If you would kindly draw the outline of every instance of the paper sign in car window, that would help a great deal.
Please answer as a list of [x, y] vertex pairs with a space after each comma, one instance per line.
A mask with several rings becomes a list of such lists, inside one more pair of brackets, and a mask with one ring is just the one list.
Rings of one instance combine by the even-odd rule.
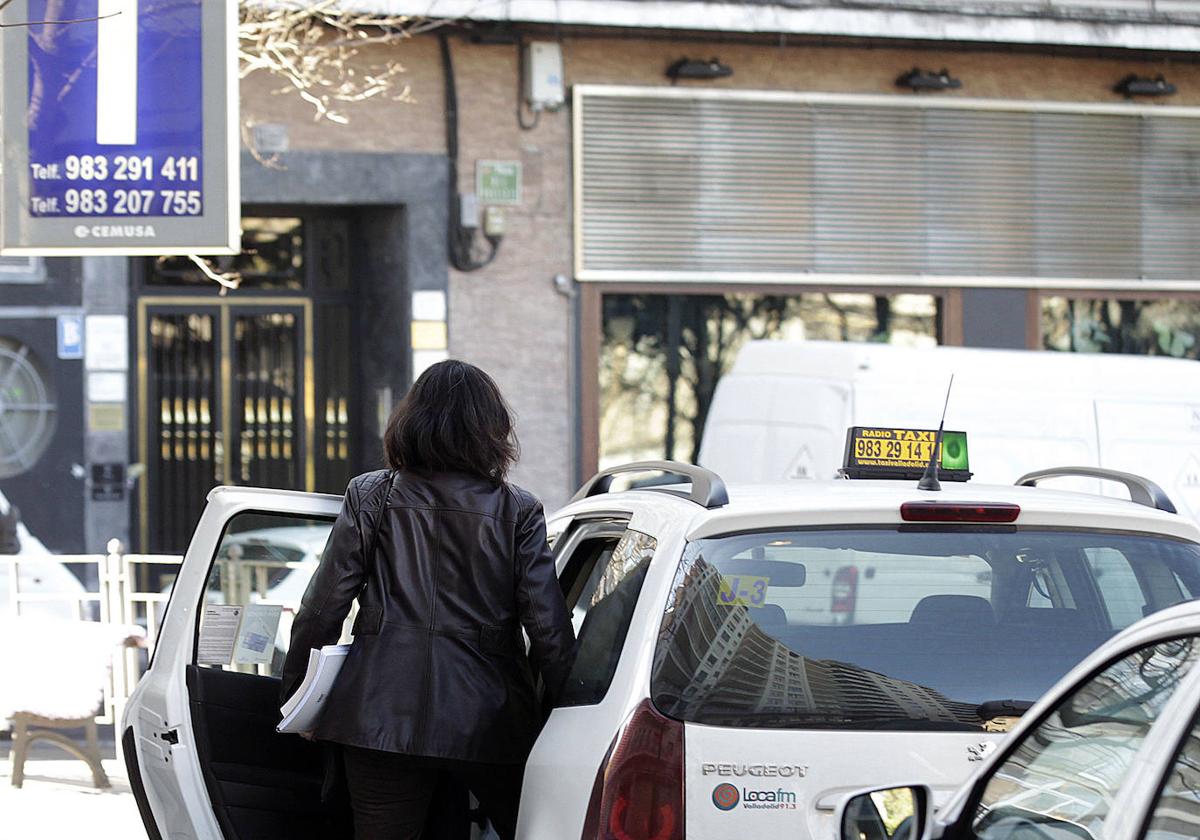
[[732, 606], [761, 607], [766, 601], [770, 579], [765, 577], [731, 574], [722, 574], [717, 600], [721, 606]]
[[275, 643], [282, 612], [282, 605], [250, 604], [245, 607], [233, 654], [233, 664], [271, 664], [275, 649]]
[[214, 664], [225, 665], [230, 664], [244, 608], [240, 605], [206, 605], [203, 611], [197, 650], [197, 664]]

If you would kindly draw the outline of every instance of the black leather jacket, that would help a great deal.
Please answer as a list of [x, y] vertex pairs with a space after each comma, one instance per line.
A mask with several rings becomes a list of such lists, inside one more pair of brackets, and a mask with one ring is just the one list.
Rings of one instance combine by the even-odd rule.
[[[546, 539], [545, 516], [536, 497], [510, 484], [496, 485], [468, 474], [377, 471], [352, 479], [318, 568], [305, 593], [293, 626], [281, 689], [286, 699], [302, 681], [310, 649], [334, 643], [355, 597], [361, 606], [353, 630], [355, 639], [315, 734], [321, 740], [413, 755], [501, 763], [524, 761], [542, 721], [535, 685], [534, 668], [552, 693], [562, 685], [569, 667], [574, 635]], [[368, 557], [378, 523], [378, 551]], [[527, 655], [520, 630], [523, 625], [531, 643]]]

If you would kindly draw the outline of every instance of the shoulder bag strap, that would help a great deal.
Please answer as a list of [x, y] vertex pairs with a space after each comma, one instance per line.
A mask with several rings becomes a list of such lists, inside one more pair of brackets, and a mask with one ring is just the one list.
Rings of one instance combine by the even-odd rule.
[[372, 537], [367, 553], [364, 558], [365, 575], [359, 592], [360, 597], [365, 590], [370, 580], [370, 573], [374, 571], [375, 559], [378, 548], [379, 536], [382, 522], [386, 514], [388, 501], [395, 479], [395, 471], [390, 471], [388, 477], [387, 486], [383, 493], [373, 530]]

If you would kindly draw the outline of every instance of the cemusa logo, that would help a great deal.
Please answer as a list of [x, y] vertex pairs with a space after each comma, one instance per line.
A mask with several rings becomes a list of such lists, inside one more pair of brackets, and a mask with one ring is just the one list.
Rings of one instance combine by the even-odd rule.
[[744, 788], [740, 789], [729, 783], [723, 783], [714, 788], [712, 798], [714, 805], [721, 811], [731, 811], [740, 804], [743, 809], [770, 810], [795, 810], [797, 806], [797, 793], [783, 789], [767, 790], [752, 790]]
[[76, 238], [111, 238], [142, 237], [149, 238], [156, 237], [156, 231], [153, 225], [143, 224], [101, 225], [85, 225], [81, 224], [74, 227], [73, 232]]

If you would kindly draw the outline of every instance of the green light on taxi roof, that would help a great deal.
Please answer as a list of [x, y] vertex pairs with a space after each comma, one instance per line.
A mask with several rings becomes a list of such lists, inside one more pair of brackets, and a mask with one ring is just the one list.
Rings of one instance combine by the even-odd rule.
[[941, 468], [945, 470], [969, 470], [967, 439], [966, 434], [962, 432], [944, 432], [941, 456]]

